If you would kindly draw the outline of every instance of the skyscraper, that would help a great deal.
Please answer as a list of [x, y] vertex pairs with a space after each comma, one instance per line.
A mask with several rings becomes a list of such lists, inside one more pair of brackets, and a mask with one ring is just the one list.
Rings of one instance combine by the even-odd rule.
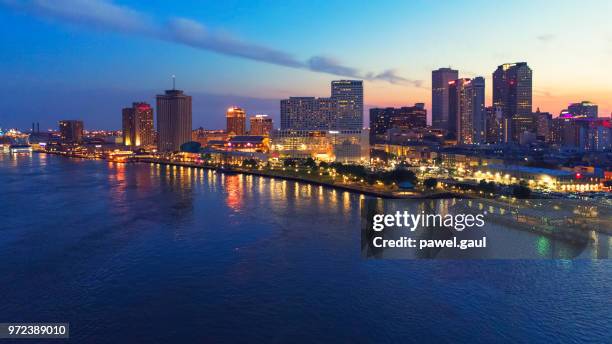
[[245, 135], [246, 131], [246, 112], [242, 108], [236, 107], [229, 107], [226, 113], [226, 131], [229, 136]]
[[145, 146], [150, 146], [154, 144], [153, 110], [149, 104], [144, 102], [134, 102], [131, 107], [122, 109], [123, 145], [136, 147]]
[[281, 129], [308, 130], [361, 130], [363, 126], [363, 85], [361, 80], [339, 80], [331, 82], [331, 97], [327, 98], [303, 97], [291, 97], [280, 101]]
[[164, 95], [157, 95], [156, 99], [157, 105], [158, 150], [161, 152], [167, 152], [178, 151], [183, 143], [191, 141], [192, 121], [192, 100], [191, 96], [185, 95], [182, 90], [177, 90], [173, 88], [172, 90], [166, 90]]
[[458, 71], [450, 68], [440, 68], [437, 70], [432, 71], [432, 126], [435, 128], [448, 130], [449, 108], [449, 101], [448, 88], [449, 82], [458, 79]]
[[551, 123], [552, 119], [552, 114], [545, 112], [540, 112], [539, 107], [534, 114], [534, 120], [536, 124], [535, 129], [538, 140], [545, 142], [550, 142]]
[[359, 80], [337, 80], [331, 82], [331, 98], [334, 100], [336, 108], [336, 115], [334, 129], [339, 130], [361, 130], [363, 127], [363, 112], [364, 108], [363, 97], [363, 81]]
[[60, 120], [59, 123], [60, 138], [63, 143], [78, 143], [82, 142], [83, 134], [83, 127], [84, 129], [83, 121], [77, 120]]
[[257, 115], [250, 117], [250, 126], [249, 135], [255, 135], [270, 136], [270, 134], [273, 129], [273, 119], [266, 115]]
[[527, 118], [532, 116], [532, 71], [529, 67], [526, 62], [501, 64], [493, 73], [493, 106], [498, 106], [502, 108], [503, 116], [511, 120], [511, 136], [513, 141], [518, 142], [521, 132], [521, 123], [525, 123]]
[[[449, 82], [449, 132], [455, 132], [458, 144], [476, 144], [485, 142], [486, 134], [486, 128], [485, 124], [486, 118], [484, 102], [485, 102], [485, 81], [483, 77], [477, 77], [473, 79], [464, 78]], [[454, 126], [451, 121], [455, 121]]]
[[493, 144], [497, 144], [506, 143], [508, 140], [508, 124], [508, 120], [503, 116], [503, 112], [501, 107], [491, 107], [493, 106], [485, 108], [486, 114], [486, 138], [485, 142]]

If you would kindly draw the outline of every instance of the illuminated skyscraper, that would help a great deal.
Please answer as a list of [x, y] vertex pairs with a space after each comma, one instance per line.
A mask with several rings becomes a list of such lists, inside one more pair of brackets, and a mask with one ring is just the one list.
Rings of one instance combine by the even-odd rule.
[[331, 88], [331, 97], [336, 106], [336, 113], [334, 129], [339, 130], [361, 130], [363, 126], [363, 81], [359, 80], [338, 80], [332, 81]]
[[226, 131], [229, 136], [242, 135], [246, 135], [246, 112], [242, 109], [238, 107], [229, 107], [226, 113]]
[[269, 136], [273, 128], [273, 119], [266, 115], [256, 115], [251, 117], [250, 118], [250, 127], [249, 134], [254, 135]]
[[449, 82], [458, 79], [458, 71], [450, 68], [440, 68], [437, 70], [432, 71], [432, 126], [435, 128], [448, 130], [449, 126], [449, 101], [448, 88]]
[[123, 141], [124, 145], [133, 147], [150, 146], [154, 144], [153, 110], [149, 104], [144, 102], [134, 102], [131, 107], [123, 109], [122, 113], [123, 135]]
[[77, 120], [60, 120], [59, 123], [59, 128], [61, 141], [65, 143], [78, 143], [82, 142], [84, 125], [83, 126], [83, 121]]
[[449, 132], [456, 134], [458, 144], [476, 144], [485, 142], [486, 134], [486, 128], [485, 124], [486, 118], [484, 102], [485, 102], [485, 81], [483, 77], [477, 77], [473, 79], [464, 78], [449, 82]]
[[502, 108], [503, 116], [511, 120], [511, 136], [513, 141], [518, 142], [521, 132], [521, 125], [526, 122], [532, 113], [532, 71], [529, 67], [526, 62], [519, 62], [500, 65], [493, 74], [493, 106]]
[[330, 98], [300, 97], [292, 97], [280, 101], [281, 129], [310, 130], [327, 130], [334, 129], [334, 119], [336, 115], [336, 103]]
[[158, 150], [161, 152], [167, 152], [178, 151], [183, 143], [191, 141], [192, 123], [192, 100], [191, 96], [185, 95], [182, 90], [171, 89], [173, 90], [166, 90], [164, 95], [157, 95], [157, 110]]

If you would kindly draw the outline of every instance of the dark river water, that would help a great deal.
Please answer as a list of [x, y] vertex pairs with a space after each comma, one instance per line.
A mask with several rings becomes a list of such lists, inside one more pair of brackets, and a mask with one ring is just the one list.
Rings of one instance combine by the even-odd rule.
[[[301, 183], [241, 175], [223, 175], [204, 170], [69, 159], [41, 154], [25, 156], [0, 155], [0, 322], [69, 322], [72, 343], [299, 342], [577, 342], [610, 342], [612, 330], [612, 263], [608, 260], [369, 260], [360, 257], [359, 195]], [[540, 239], [526, 232], [518, 236], [537, 245]]]

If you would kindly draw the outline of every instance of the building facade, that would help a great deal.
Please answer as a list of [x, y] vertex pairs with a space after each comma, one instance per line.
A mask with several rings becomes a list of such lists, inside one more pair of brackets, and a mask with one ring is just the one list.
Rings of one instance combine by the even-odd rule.
[[486, 115], [484, 103], [485, 99], [485, 80], [481, 77], [477, 77], [473, 79], [464, 78], [449, 82], [449, 133], [455, 134], [458, 144], [475, 144], [484, 143], [486, 139]]
[[179, 151], [181, 144], [191, 141], [192, 131], [192, 97], [185, 94], [182, 90], [171, 89], [173, 90], [166, 90], [165, 94], [156, 96], [157, 107], [158, 151], [163, 152], [168, 152]]
[[81, 143], [83, 140], [83, 132], [84, 126], [83, 121], [79, 120], [60, 120], [59, 123], [60, 138], [62, 143]]
[[327, 161], [356, 162], [369, 159], [369, 130], [322, 131], [304, 130], [275, 130], [272, 132], [270, 148], [273, 156], [279, 157], [302, 158], [314, 158]]
[[227, 109], [226, 116], [226, 131], [229, 136], [242, 135], [246, 135], [246, 112], [242, 108], [236, 107], [231, 107]]
[[133, 147], [150, 146], [154, 145], [154, 140], [153, 109], [148, 103], [142, 102], [134, 102], [131, 107], [122, 109], [122, 123], [123, 145]]
[[398, 108], [374, 108], [370, 109], [370, 128], [371, 142], [381, 142], [381, 137], [385, 135], [390, 129], [399, 129], [403, 130], [423, 128], [427, 126], [426, 120], [427, 112], [423, 103], [417, 103], [413, 106], [410, 106]]
[[439, 69], [432, 71], [432, 123], [433, 128], [448, 130], [449, 112], [449, 90], [448, 88], [449, 82], [458, 79], [458, 71], [450, 68], [439, 68]]
[[259, 115], [251, 116], [249, 120], [250, 124], [249, 135], [259, 135], [269, 137], [271, 132], [273, 129], [273, 120], [267, 115], [263, 115]]
[[291, 97], [280, 101], [281, 129], [288, 130], [361, 130], [363, 125], [363, 83], [359, 80], [340, 80], [331, 82], [331, 97], [327, 98], [303, 97]]
[[493, 72], [493, 106], [502, 108], [504, 117], [510, 119], [511, 125], [511, 139], [518, 143], [521, 131], [520, 126], [524, 119], [531, 116], [532, 112], [532, 71], [525, 61], [517, 63], [509, 63], [501, 65]]
[[338, 130], [361, 130], [363, 126], [364, 96], [363, 87], [363, 81], [359, 80], [337, 80], [331, 82], [331, 97], [335, 104], [336, 109], [335, 124], [333, 129]]

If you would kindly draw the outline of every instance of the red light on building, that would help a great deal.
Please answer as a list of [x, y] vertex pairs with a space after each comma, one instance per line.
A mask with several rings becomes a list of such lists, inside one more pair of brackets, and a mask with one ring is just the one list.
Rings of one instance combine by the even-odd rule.
[[582, 178], [582, 174], [580, 173], [576, 173], [576, 176], [575, 174], [576, 179], [581, 179]]

